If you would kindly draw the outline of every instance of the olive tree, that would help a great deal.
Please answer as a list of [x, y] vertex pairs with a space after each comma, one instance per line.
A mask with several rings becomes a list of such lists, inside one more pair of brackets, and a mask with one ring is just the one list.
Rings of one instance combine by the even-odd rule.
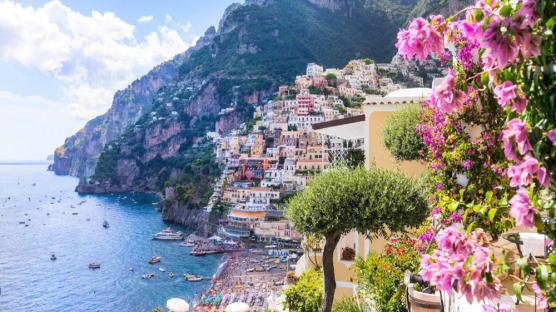
[[428, 216], [427, 201], [420, 184], [401, 173], [375, 168], [368, 170], [360, 167], [355, 169], [341, 168], [334, 168], [318, 176], [301, 192], [295, 195], [288, 203], [287, 215], [297, 230], [306, 235], [321, 235], [324, 239], [324, 245], [322, 257], [323, 273], [323, 300], [322, 311], [327, 312], [331, 311], [336, 286], [333, 259], [333, 253], [342, 235], [354, 230], [372, 237], [384, 234], [388, 231], [395, 232], [403, 231], [409, 226], [417, 226]]

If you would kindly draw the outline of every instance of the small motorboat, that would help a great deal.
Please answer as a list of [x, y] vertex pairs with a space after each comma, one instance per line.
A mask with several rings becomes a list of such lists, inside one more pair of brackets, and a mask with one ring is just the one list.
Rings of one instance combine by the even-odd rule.
[[130, 267], [129, 270], [130, 272], [134, 272], [134, 269]]
[[108, 222], [109, 221], [104, 220], [103, 225], [102, 224], [103, 228], [109, 228], [110, 226]]
[[165, 272], [166, 270], [164, 268], [160, 267], [159, 270], [161, 272]]
[[142, 275], [142, 279], [149, 279], [154, 278], [155, 274], [153, 273], [146, 273]]
[[184, 276], [187, 281], [192, 282], [198, 282], [203, 280], [203, 277], [199, 275], [187, 274], [184, 275]]
[[179, 244], [182, 247], [195, 247], [195, 246], [194, 242], [189, 241], [185, 241]]
[[55, 254], [53, 253], [52, 252], [50, 259], [52, 261], [58, 260], [57, 259], [57, 258]]
[[169, 272], [168, 275], [169, 278], [174, 278], [175, 274], [173, 272]]
[[153, 256], [149, 259], [148, 263], [151, 264], [155, 264], [160, 262], [161, 258], [160, 256]]
[[99, 264], [101, 263], [93, 262], [89, 264], [88, 267], [90, 269], [100, 269], [101, 265]]
[[73, 212], [72, 215], [78, 215], [78, 213], [77, 212]]

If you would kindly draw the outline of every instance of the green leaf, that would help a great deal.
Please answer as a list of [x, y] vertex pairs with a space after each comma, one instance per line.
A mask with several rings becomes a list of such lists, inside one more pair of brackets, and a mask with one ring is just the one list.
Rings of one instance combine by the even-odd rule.
[[537, 267], [536, 272], [536, 280], [538, 285], [543, 289], [547, 288], [546, 287], [546, 284], [548, 280], [548, 271], [546, 265], [541, 265]]
[[475, 223], [477, 222], [474, 221], [470, 223], [467, 227], [466, 231], [468, 234], [472, 232], [473, 231], [475, 227]]
[[500, 15], [504, 17], [510, 16], [512, 9], [511, 5], [507, 4], [500, 9]]
[[484, 15], [481, 9], [476, 9], [475, 12], [475, 17], [479, 22], [483, 19]]
[[521, 301], [522, 299], [522, 283], [520, 282], [515, 282], [513, 285], [513, 291], [517, 298], [517, 300]]
[[496, 208], [493, 208], [489, 210], [488, 215], [489, 220], [492, 222], [494, 221], [494, 218], [496, 214], [497, 210]]
[[550, 263], [555, 264], [556, 264], [556, 254], [552, 253], [550, 253], [548, 258], [550, 262]]
[[488, 85], [489, 80], [489, 76], [487, 72], [485, 72], [481, 74], [481, 82], [484, 86]]
[[528, 264], [527, 257], [523, 257], [519, 259], [518, 258], [517, 263], [521, 270], [525, 272], [527, 270], [528, 266]]

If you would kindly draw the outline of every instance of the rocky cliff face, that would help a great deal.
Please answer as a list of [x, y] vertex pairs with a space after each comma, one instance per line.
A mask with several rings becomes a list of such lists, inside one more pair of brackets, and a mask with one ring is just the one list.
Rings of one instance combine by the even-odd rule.
[[161, 88], [168, 85], [177, 77], [179, 65], [189, 58], [191, 53], [204, 46], [211, 40], [215, 33], [215, 28], [209, 28], [202, 40], [200, 40], [194, 48], [176, 56], [171, 60], [157, 66], [144, 76], [136, 80], [124, 90], [115, 93], [112, 105], [106, 113], [91, 120], [74, 135], [66, 139], [65, 143], [55, 150], [53, 163], [48, 169], [59, 175], [86, 176], [93, 175], [97, 160], [105, 145], [109, 142], [119, 137], [127, 128], [131, 126], [142, 116], [151, 110], [154, 97]]

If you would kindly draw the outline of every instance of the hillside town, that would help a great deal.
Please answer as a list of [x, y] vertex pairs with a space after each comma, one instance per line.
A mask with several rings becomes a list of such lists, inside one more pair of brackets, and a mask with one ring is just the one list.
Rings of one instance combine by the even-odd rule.
[[[214, 186], [214, 192], [206, 208], [208, 214], [217, 203], [229, 208], [221, 223], [219, 234], [239, 238], [252, 237], [258, 241], [281, 246], [298, 247], [302, 237], [284, 217], [283, 204], [288, 196], [303, 189], [315, 175], [338, 162], [362, 160], [361, 140], [347, 140], [332, 136], [319, 134], [313, 130], [313, 125], [348, 118], [362, 117], [361, 104], [381, 99], [384, 94], [410, 86], [423, 87], [423, 78], [416, 75], [417, 65], [395, 58], [390, 64], [376, 64], [371, 60], [352, 60], [344, 69], [328, 68], [313, 63], [307, 64], [306, 74], [297, 76], [293, 86], [284, 85], [279, 87], [276, 98], [256, 108], [252, 121], [222, 137], [214, 132], [206, 135], [216, 144], [216, 157], [225, 167], [221, 177]], [[436, 65], [424, 64], [430, 72], [429, 79], [434, 77]], [[402, 73], [393, 77], [388, 73]]]

